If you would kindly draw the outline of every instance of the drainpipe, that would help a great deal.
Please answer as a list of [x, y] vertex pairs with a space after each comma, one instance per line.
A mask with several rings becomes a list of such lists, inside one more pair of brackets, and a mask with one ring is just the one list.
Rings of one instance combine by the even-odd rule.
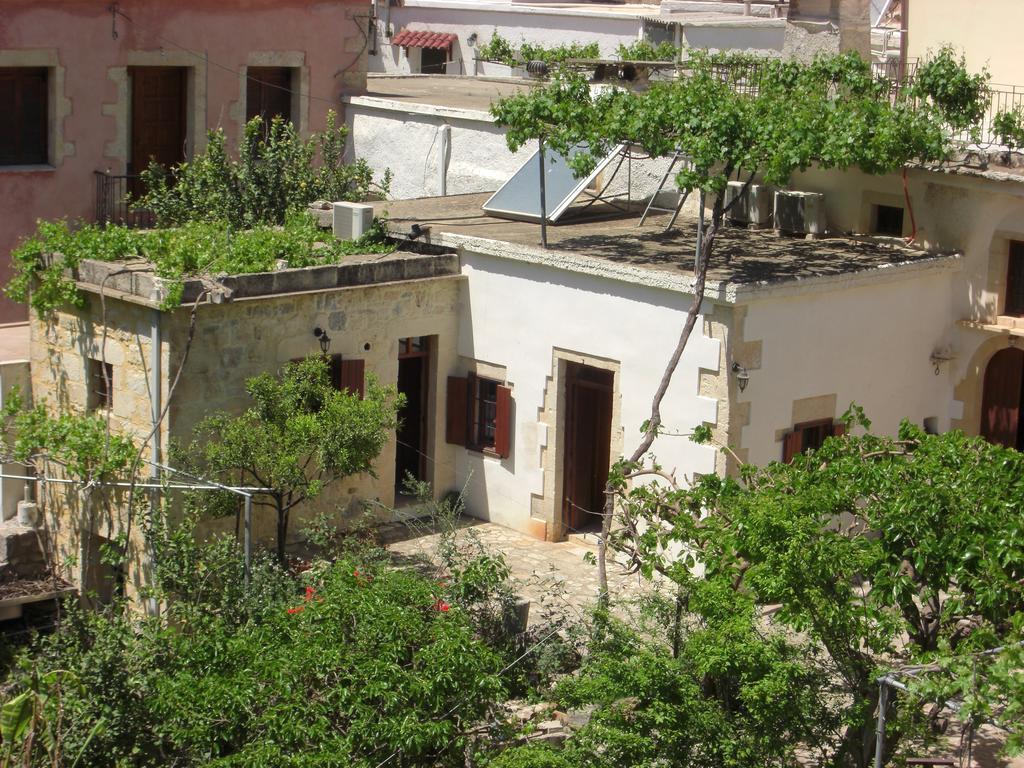
[[889, 691], [888, 680], [882, 677], [879, 681], [879, 696], [878, 711], [876, 727], [876, 740], [874, 768], [883, 768], [885, 746], [886, 714], [889, 698]]
[[440, 128], [440, 145], [438, 169], [439, 173], [439, 190], [442, 197], [447, 195], [447, 172], [448, 156], [450, 148], [451, 136], [451, 126], [445, 122]]
[[538, 150], [540, 174], [539, 176], [540, 210], [541, 242], [542, 247], [546, 249], [548, 247], [547, 236], [546, 191], [546, 177], [544, 141], [544, 136], [538, 137]]
[[[160, 424], [163, 407], [162, 400], [161, 309], [153, 308], [151, 319], [150, 387], [152, 432], [150, 443], [152, 481], [155, 485], [160, 483], [161, 446]], [[151, 523], [160, 498], [160, 490], [153, 490], [149, 514]], [[146, 611], [152, 615], [159, 615], [159, 604], [155, 598], [149, 598]], [[155, 569], [156, 554], [150, 542], [148, 554], [151, 568]]]

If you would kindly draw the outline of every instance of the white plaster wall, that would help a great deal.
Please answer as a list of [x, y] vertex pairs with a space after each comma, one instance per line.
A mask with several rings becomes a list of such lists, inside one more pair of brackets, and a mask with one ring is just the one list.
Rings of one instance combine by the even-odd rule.
[[[5, 362], [0, 365], [0, 410], [4, 406], [12, 388], [18, 387], [25, 406], [31, 405], [31, 386], [28, 360]], [[18, 502], [24, 497], [24, 483], [18, 479], [0, 479], [0, 508], [4, 520], [16, 515]], [[5, 475], [23, 475], [25, 471], [24, 466], [12, 464], [0, 464], [0, 470]]]
[[[441, 195], [442, 164], [447, 178], [447, 195], [497, 190], [537, 149], [534, 142], [515, 153], [510, 152], [505, 141], [504, 130], [496, 126], [487, 114], [453, 110], [434, 110], [425, 106], [418, 112], [410, 112], [399, 106], [368, 107], [362, 103], [372, 100], [363, 98], [345, 110], [351, 132], [351, 150], [354, 155], [367, 161], [377, 179], [389, 168], [394, 176], [389, 196], [395, 200]], [[442, 132], [446, 124], [450, 129], [450, 141], [447, 154], [442, 157]], [[461, 111], [466, 117], [454, 117]]]
[[[466, 449], [455, 450], [458, 485], [467, 487], [469, 511], [506, 526], [524, 531], [530, 520], [531, 494], [553, 493], [543, 485], [541, 446], [552, 445], [554, 437], [539, 419], [556, 349], [618, 362], [621, 372], [615, 384], [626, 451], [631, 452], [639, 440], [641, 423], [649, 417], [650, 402], [683, 323], [690, 297], [679, 293], [588, 276], [547, 266], [466, 251], [462, 254], [463, 272], [467, 277], [459, 308], [459, 354], [464, 358], [505, 366], [514, 404], [513, 447], [509, 459], [490, 458]], [[699, 368], [718, 369], [719, 342], [694, 332], [662, 406], [667, 431], [688, 432], [703, 422], [714, 422], [717, 417], [717, 400], [698, 396]], [[662, 465], [682, 476], [715, 471], [715, 450], [680, 437], [661, 437], [653, 447]]]
[[[508, 149], [504, 132], [487, 113], [419, 104], [412, 105], [371, 97], [356, 97], [348, 101], [346, 117], [350, 130], [350, 154], [366, 161], [378, 180], [388, 168], [393, 174], [390, 199], [408, 199], [440, 195], [442, 171], [446, 179], [446, 194], [453, 195], [496, 190], [518, 170], [536, 150], [536, 142], [530, 142], [514, 154]], [[625, 196], [630, 187], [633, 201], [646, 200], [656, 191], [670, 163], [669, 159], [634, 159], [630, 165], [624, 162], [613, 179], [614, 161], [598, 181], [610, 180], [608, 194]], [[444, 143], [442, 135], [446, 125], [450, 131], [447, 152], [442, 154]], [[666, 190], [675, 191], [674, 181], [669, 179]], [[674, 199], [666, 198], [665, 205], [673, 205]]]
[[[944, 251], [956, 251], [963, 254], [962, 268], [956, 279], [949, 309], [953, 321], [971, 319], [993, 319], [997, 298], [989, 289], [992, 241], [997, 232], [1014, 234], [1024, 240], [1024, 184], [912, 169], [908, 174], [908, 192], [917, 224], [917, 246]], [[829, 171], [811, 170], [794, 176], [790, 187], [797, 189], [824, 193], [829, 230], [846, 232], [866, 232], [869, 204], [881, 195], [889, 195], [891, 205], [906, 206], [900, 174], [873, 176], [856, 171]], [[969, 350], [964, 349], [957, 359], [969, 358]], [[909, 212], [905, 216], [905, 229], [909, 229]]]
[[936, 417], [940, 431], [949, 429], [952, 382], [946, 365], [937, 377], [928, 356], [947, 336], [954, 321], [949, 315], [956, 272], [945, 266], [923, 272], [912, 270], [903, 278], [850, 288], [838, 281], [833, 290], [751, 302], [744, 324], [744, 341], [762, 341], [760, 369], [751, 370], [749, 386], [739, 399], [751, 402], [749, 424], [742, 429], [742, 446], [749, 449], [749, 461], [759, 465], [781, 459], [782, 443], [776, 439], [777, 431], [792, 428], [793, 400], [836, 394], [836, 411], [832, 416], [837, 420], [853, 401], [863, 406], [877, 433], [894, 434], [902, 417], [921, 425], [925, 417]]
[[727, 23], [704, 22], [700, 23], [686, 23], [683, 17], [682, 36], [684, 47], [717, 50], [736, 50], [763, 53], [781, 53], [786, 39], [786, 23], [784, 19], [774, 20], [759, 19], [746, 24], [731, 21]]
[[[602, 56], [613, 56], [620, 44], [628, 44], [640, 37], [642, 22], [639, 16], [601, 14], [599, 8], [571, 13], [560, 12], [556, 9], [546, 12], [536, 8], [436, 7], [408, 6], [391, 8], [391, 32], [396, 33], [408, 26], [413, 29], [457, 34], [458, 41], [452, 52], [454, 66], [449, 67], [449, 74], [485, 75], [505, 75], [509, 68], [476, 64], [476, 49], [467, 43], [471, 35], [477, 34], [477, 47], [489, 41], [496, 29], [515, 46], [524, 41], [551, 46], [567, 44], [573, 42], [598, 42]], [[417, 71], [400, 47], [391, 45], [384, 33], [383, 10], [378, 28], [378, 54], [368, 58], [368, 71], [401, 74]]]

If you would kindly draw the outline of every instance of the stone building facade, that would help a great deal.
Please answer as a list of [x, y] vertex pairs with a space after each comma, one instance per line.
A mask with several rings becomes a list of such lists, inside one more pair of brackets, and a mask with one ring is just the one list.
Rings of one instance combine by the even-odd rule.
[[[388, 256], [352, 257], [342, 265], [241, 276], [223, 281], [217, 303], [204, 298], [197, 306], [194, 339], [188, 344], [191, 307], [203, 288], [199, 280], [187, 283], [184, 305], [170, 312], [159, 308], [159, 287], [148, 272], [109, 277], [120, 266], [88, 261], [79, 269], [79, 283], [88, 298], [84, 309], [67, 307], [31, 321], [31, 387], [36, 399], [54, 412], [88, 412], [97, 384], [96, 375], [104, 361], [111, 381], [109, 408], [111, 431], [131, 437], [149, 461], [154, 450], [146, 444], [158, 412], [168, 407], [158, 431], [157, 456], [164, 462], [169, 441], [188, 442], [197, 423], [214, 411], [238, 412], [247, 407], [245, 380], [266, 371], [278, 372], [286, 363], [322, 351], [313, 329], [325, 330], [330, 339], [329, 355], [362, 362], [362, 369], [387, 386], [399, 382], [401, 340], [418, 339], [425, 351], [419, 362], [418, 394], [425, 426], [415, 450], [432, 457], [443, 451], [444, 433], [435, 426], [443, 408], [443, 377], [455, 364], [460, 277], [455, 256], [422, 256], [406, 253]], [[41, 482], [44, 512], [53, 531], [59, 561], [77, 564], [67, 575], [88, 588], [108, 575], [96, 571], [96, 547], [128, 531], [123, 491], [93, 495], [103, 503], [86, 504], [83, 495], [60, 485]], [[297, 536], [306, 521], [325, 512], [339, 525], [359, 515], [364, 501], [370, 514], [385, 519], [396, 505], [397, 435], [376, 460], [374, 475], [346, 478], [328, 486], [320, 497], [294, 509], [291, 532]], [[420, 479], [442, 492], [453, 489], [455, 480], [450, 461], [423, 462], [416, 467]], [[137, 521], [131, 528], [131, 582], [136, 588], [146, 580], [144, 541]], [[256, 512], [253, 531], [256, 541], [269, 545], [275, 534], [273, 514]], [[234, 519], [207, 522], [207, 530], [233, 528]]]

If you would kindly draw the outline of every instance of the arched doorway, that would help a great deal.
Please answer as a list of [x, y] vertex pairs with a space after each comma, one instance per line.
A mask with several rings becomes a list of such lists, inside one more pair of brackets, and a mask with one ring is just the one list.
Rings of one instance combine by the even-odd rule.
[[980, 432], [989, 442], [1024, 450], [1024, 394], [1024, 349], [1008, 348], [995, 353], [988, 364], [985, 373]]

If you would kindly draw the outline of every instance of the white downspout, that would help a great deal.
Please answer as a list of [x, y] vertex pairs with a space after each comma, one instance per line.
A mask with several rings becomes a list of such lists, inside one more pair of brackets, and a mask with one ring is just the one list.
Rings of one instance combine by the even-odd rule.
[[447, 195], [447, 176], [448, 158], [451, 140], [451, 126], [446, 123], [441, 126], [439, 130], [440, 136], [440, 143], [438, 167], [439, 177], [439, 193], [442, 197]]
[[[162, 354], [161, 319], [162, 313], [159, 308], [153, 308], [151, 318], [150, 387], [152, 434], [150, 441], [151, 465], [151, 479], [154, 484], [160, 484], [161, 445], [160, 426], [163, 407], [162, 400]], [[152, 523], [152, 517], [156, 512], [160, 497], [160, 491], [154, 490], [151, 495], [149, 515]], [[148, 598], [147, 603], [147, 614], [159, 615], [159, 602], [154, 598]], [[150, 568], [155, 570], [155, 552], [150, 545], [148, 553]]]

